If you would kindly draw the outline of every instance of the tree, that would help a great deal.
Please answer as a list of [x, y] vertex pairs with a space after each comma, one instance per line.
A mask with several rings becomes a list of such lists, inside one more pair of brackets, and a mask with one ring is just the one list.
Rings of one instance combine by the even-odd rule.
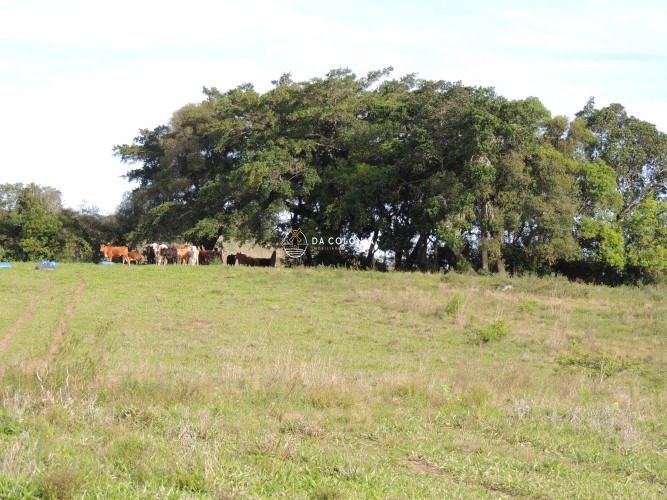
[[594, 106], [594, 101], [590, 100], [586, 107], [577, 115], [584, 120], [594, 136], [594, 140], [589, 141], [586, 149], [588, 162], [582, 170], [582, 211], [581, 236], [587, 255], [593, 262], [605, 264], [619, 270], [627, 269], [627, 275], [645, 279], [653, 279], [664, 270], [664, 198], [667, 194], [667, 135], [657, 130], [654, 125], [630, 116], [619, 103], [597, 110]]
[[102, 217], [97, 212], [84, 209], [78, 212], [70, 209], [63, 209], [59, 191], [47, 186], [15, 184], [0, 185], [0, 257], [21, 260], [55, 259], [78, 260], [95, 260], [97, 247], [101, 242], [110, 241], [117, 232], [112, 226], [114, 217]]
[[[421, 80], [410, 74], [396, 80], [388, 67], [359, 78], [347, 69], [333, 70], [323, 77], [296, 83], [289, 74], [282, 75], [268, 92], [259, 93], [248, 83], [224, 92], [214, 88], [204, 88], [204, 101], [177, 109], [168, 125], [142, 130], [132, 143], [115, 147], [118, 157], [133, 166], [126, 176], [139, 184], [125, 199], [114, 219], [115, 229], [133, 243], [148, 239], [179, 239], [211, 245], [219, 235], [264, 243], [280, 239], [290, 225], [313, 235], [355, 236], [368, 241], [370, 249], [358, 258], [369, 268], [378, 249], [391, 254], [398, 269], [432, 269], [467, 262], [488, 272], [522, 271], [547, 272], [573, 263], [577, 273], [603, 280], [632, 279], [630, 274], [656, 275], [660, 260], [662, 216], [647, 201], [660, 202], [667, 193], [666, 137], [653, 126], [627, 115], [620, 104], [597, 110], [592, 100], [573, 121], [561, 116], [553, 117], [537, 98], [508, 100], [489, 88], [473, 88], [454, 82]], [[645, 215], [654, 230], [633, 228], [639, 213]]]
[[62, 224], [57, 215], [48, 211], [42, 200], [29, 189], [25, 189], [19, 196], [15, 210], [10, 213], [8, 220], [10, 228], [8, 232], [14, 235], [11, 251], [17, 259], [22, 260], [54, 259], [60, 256], [63, 247]]
[[667, 194], [667, 135], [657, 130], [656, 126], [628, 115], [623, 106], [616, 103], [598, 110], [594, 108], [594, 104], [591, 100], [586, 108], [577, 115], [584, 119], [597, 140], [589, 145], [588, 153], [591, 160], [603, 160], [616, 171], [618, 190], [622, 196], [623, 202], [619, 217], [629, 213], [644, 200], [651, 198], [657, 199]]
[[667, 201], [650, 199], [646, 199], [639, 203], [633, 212], [628, 216], [625, 228], [627, 244], [626, 243], [627, 260], [629, 265], [634, 267], [641, 277], [652, 281], [661, 273], [667, 270]]

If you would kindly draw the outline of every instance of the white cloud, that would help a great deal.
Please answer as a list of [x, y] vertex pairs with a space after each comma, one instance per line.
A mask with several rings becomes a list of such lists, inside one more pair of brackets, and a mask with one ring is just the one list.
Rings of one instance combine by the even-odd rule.
[[361, 73], [391, 64], [398, 75], [416, 71], [421, 77], [463, 81], [467, 84], [495, 86], [499, 93], [514, 98], [536, 95], [556, 114], [574, 114], [592, 95], [600, 105], [620, 101], [630, 112], [667, 130], [666, 47], [662, 28], [667, 8], [657, 1], [629, 6], [616, 1], [544, 3], [512, 1], [489, 4], [476, 0], [454, 6], [438, 2], [267, 2], [195, 1], [189, 2], [120, 0], [110, 4], [81, 1], [0, 1], [0, 136], [5, 144], [0, 171], [0, 182], [35, 182], [60, 188], [68, 205], [76, 207], [84, 199], [111, 213], [129, 186], [120, 176], [128, 169], [110, 154], [113, 145], [131, 141], [138, 129], [166, 123], [177, 108], [200, 99], [202, 86], [215, 86], [222, 90], [250, 81], [263, 91], [283, 72], [292, 72], [296, 80], [321, 76], [332, 68], [345, 66]]

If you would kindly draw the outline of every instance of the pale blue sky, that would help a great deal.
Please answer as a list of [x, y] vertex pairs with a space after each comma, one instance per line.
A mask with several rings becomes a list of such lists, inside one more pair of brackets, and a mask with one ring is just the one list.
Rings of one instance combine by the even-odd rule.
[[0, 165], [0, 182], [35, 182], [62, 190], [66, 205], [76, 208], [83, 202], [98, 206], [104, 214], [112, 212], [130, 186], [121, 176], [127, 168], [111, 155], [112, 145], [131, 141], [138, 129], [166, 123], [174, 111], [186, 103], [202, 100], [201, 86], [215, 86], [223, 90], [247, 81], [264, 91], [282, 72], [291, 72], [296, 80], [321, 76], [334, 67], [348, 67], [360, 75], [392, 64], [396, 75], [415, 72], [422, 78], [456, 80], [472, 85], [494, 86], [500, 94], [513, 98], [537, 96], [555, 114], [574, 115], [592, 95], [600, 106], [620, 101], [630, 112], [667, 132], [667, 1], [485, 1], [447, 2], [425, 1], [282, 1], [266, 2], [118, 0], [114, 2], [0, 0], [0, 136], [4, 153]]

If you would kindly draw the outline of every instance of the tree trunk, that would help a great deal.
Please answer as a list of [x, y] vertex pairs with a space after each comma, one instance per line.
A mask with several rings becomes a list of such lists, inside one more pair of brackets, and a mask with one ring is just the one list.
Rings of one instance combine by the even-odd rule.
[[506, 267], [502, 252], [504, 239], [504, 235], [502, 232], [496, 236], [496, 255], [497, 255], [496, 259], [498, 274], [502, 276], [506, 275]]
[[489, 272], [489, 251], [488, 249], [489, 233], [485, 231], [482, 237], [480, 246], [482, 262], [482, 268], [485, 272]]
[[504, 276], [506, 273], [506, 268], [504, 260], [500, 255], [497, 260], [497, 264], [498, 270], [499, 275]]
[[421, 233], [409, 257], [409, 263], [411, 266], [416, 264], [419, 269], [424, 270], [425, 266], [426, 254], [426, 248], [428, 240], [428, 235], [424, 233]]
[[379, 228], [376, 227], [374, 231], [373, 238], [366, 257], [366, 268], [372, 268], [373, 266], [374, 255], [377, 242], [379, 235]]
[[395, 261], [394, 265], [396, 270], [401, 270], [403, 265], [403, 251], [398, 249], [395, 253]]

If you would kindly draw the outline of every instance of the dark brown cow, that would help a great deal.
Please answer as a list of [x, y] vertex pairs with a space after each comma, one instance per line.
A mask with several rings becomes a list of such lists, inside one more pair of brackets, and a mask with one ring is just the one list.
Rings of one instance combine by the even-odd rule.
[[256, 257], [254, 266], [255, 265], [262, 267], [275, 267], [276, 257], [276, 250], [274, 250], [270, 258], [257, 258]]
[[222, 251], [220, 248], [216, 247], [211, 250], [207, 250], [202, 246], [199, 251], [199, 263], [202, 265], [207, 265], [217, 258], [220, 258], [221, 263], [223, 262], [222, 255]]
[[238, 261], [239, 265], [253, 266], [266, 267], [275, 267], [276, 257], [276, 251], [274, 250], [270, 258], [256, 258], [248, 256], [242, 253], [236, 253], [236, 261]]
[[173, 246], [168, 247], [163, 244], [159, 248], [159, 252], [158, 256], [159, 258], [159, 264], [165, 265], [170, 264], [176, 264], [178, 255], [177, 248]]
[[255, 259], [240, 252], [236, 254], [236, 259], [239, 264], [240, 265], [253, 266], [257, 265]]

